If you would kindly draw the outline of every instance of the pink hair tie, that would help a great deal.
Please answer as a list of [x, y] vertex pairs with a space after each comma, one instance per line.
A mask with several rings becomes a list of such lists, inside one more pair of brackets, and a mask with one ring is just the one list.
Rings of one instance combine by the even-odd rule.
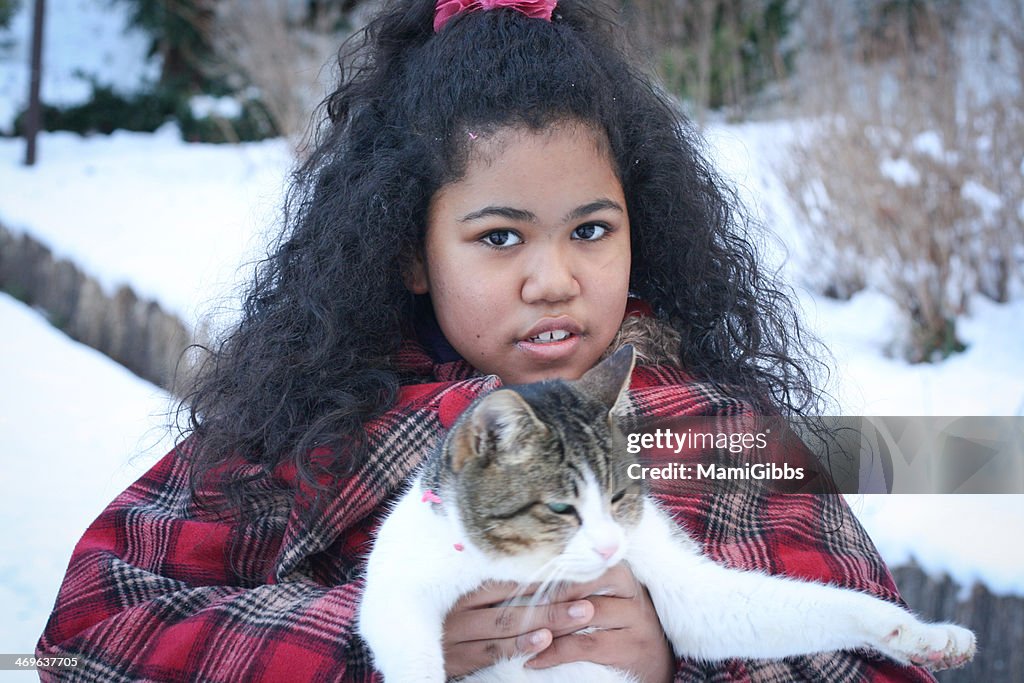
[[439, 0], [436, 5], [435, 16], [433, 25], [435, 33], [440, 31], [443, 26], [453, 17], [463, 12], [482, 10], [490, 10], [505, 7], [514, 9], [531, 18], [537, 18], [550, 21], [557, 2], [556, 0]]

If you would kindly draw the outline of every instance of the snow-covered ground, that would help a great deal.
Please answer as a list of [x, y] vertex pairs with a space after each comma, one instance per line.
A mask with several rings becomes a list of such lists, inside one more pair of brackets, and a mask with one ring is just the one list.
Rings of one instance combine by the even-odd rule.
[[[0, 294], [0, 414], [0, 461], [4, 467], [0, 485], [0, 631], [0, 652], [31, 653], [48, 615], [74, 545], [89, 524], [113, 497], [137, 479], [171, 444], [163, 416], [170, 407], [169, 396], [92, 349], [69, 340], [39, 314], [5, 294]], [[25, 672], [0, 672], [0, 677], [28, 678]]]
[[0, 138], [0, 220], [9, 230], [29, 232], [53, 249], [57, 257], [69, 257], [112, 292], [121, 284], [130, 284], [141, 297], [155, 299], [188, 322], [194, 322], [213, 309], [225, 304], [235, 285], [249, 275], [243, 265], [257, 258], [267, 230], [275, 223], [283, 184], [292, 162], [288, 145], [280, 139], [234, 146], [184, 144], [173, 123], [152, 134], [118, 131], [111, 135], [85, 138], [66, 132], [43, 134], [38, 141], [39, 163], [33, 167], [22, 166], [24, 141]]
[[936, 495], [918, 494], [884, 495], [846, 496], [851, 507], [890, 566], [904, 565], [913, 560], [927, 573], [937, 577], [947, 574], [961, 586], [965, 596], [976, 582], [983, 583], [994, 594], [1024, 596], [1024, 546], [1012, 540], [1024, 534], [1024, 495]]
[[[287, 144], [277, 141], [236, 146], [186, 145], [169, 126], [154, 135], [124, 133], [86, 139], [67, 134], [45, 134], [40, 140], [38, 166], [21, 167], [22, 141], [0, 138], [0, 221], [9, 229], [30, 233], [101, 280], [109, 292], [125, 282], [193, 323], [234, 304], [234, 291], [272, 232], [290, 163]], [[165, 414], [169, 398], [100, 355], [67, 339], [35, 312], [8, 297], [0, 295], [0, 458], [6, 471], [0, 482], [0, 618], [0, 652], [30, 652], [47, 616], [75, 541], [103, 506], [169, 447]], [[937, 365], [912, 366], [885, 356], [896, 313], [882, 296], [870, 290], [842, 303], [800, 292], [800, 301], [809, 323], [835, 355], [837, 375], [832, 386], [844, 413], [876, 415], [1021, 415], [1024, 411], [1024, 300], [1001, 306], [976, 299], [960, 330], [969, 350]], [[930, 573], [948, 572], [964, 586], [980, 579], [997, 592], [1024, 595], [1024, 549], [1006, 540], [1024, 536], [1024, 496], [864, 496], [850, 500], [889, 563], [913, 557]], [[73, 65], [83, 65], [111, 83], [114, 73], [128, 74], [124, 88], [149, 76], [151, 66], [133, 72], [118, 65], [144, 65], [145, 40], [120, 37], [123, 13], [106, 0], [50, 0], [50, 43], [50, 101], [75, 101]], [[714, 156], [792, 253], [790, 276], [809, 258], [797, 241], [793, 215], [770, 162], [790, 126], [785, 122], [712, 127], [710, 134]], [[21, 100], [13, 55], [24, 54], [25, 8], [9, 33], [14, 45], [0, 50], [0, 130], [5, 108]], [[86, 64], [82, 55], [108, 55]]]

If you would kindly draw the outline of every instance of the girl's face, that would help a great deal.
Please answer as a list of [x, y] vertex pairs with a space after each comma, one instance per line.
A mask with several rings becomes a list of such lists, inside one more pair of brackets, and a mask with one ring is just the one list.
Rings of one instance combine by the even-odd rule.
[[540, 132], [508, 128], [478, 139], [471, 134], [472, 153], [463, 179], [444, 186], [431, 200], [424, 248], [408, 274], [408, 287], [417, 294], [429, 293], [441, 329], [455, 350], [481, 372], [499, 375], [505, 384], [526, 383], [548, 378], [576, 379], [596, 363], [618, 331], [626, 306], [631, 260], [629, 224], [623, 190], [613, 168], [602, 136], [584, 125], [561, 124]]

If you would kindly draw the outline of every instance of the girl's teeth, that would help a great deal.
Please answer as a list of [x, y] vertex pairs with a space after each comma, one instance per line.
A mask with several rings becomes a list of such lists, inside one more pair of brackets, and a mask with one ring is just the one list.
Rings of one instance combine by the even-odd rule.
[[539, 343], [545, 343], [565, 340], [570, 336], [569, 332], [562, 330], [553, 330], [555, 331], [545, 332], [540, 334], [529, 341]]

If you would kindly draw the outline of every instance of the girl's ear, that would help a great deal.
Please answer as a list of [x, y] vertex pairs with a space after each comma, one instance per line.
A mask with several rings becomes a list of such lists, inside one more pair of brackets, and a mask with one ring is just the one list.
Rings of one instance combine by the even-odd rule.
[[414, 294], [421, 295], [429, 292], [429, 284], [424, 255], [422, 249], [417, 249], [413, 256], [409, 259], [408, 264], [403, 274], [403, 280], [407, 289]]

